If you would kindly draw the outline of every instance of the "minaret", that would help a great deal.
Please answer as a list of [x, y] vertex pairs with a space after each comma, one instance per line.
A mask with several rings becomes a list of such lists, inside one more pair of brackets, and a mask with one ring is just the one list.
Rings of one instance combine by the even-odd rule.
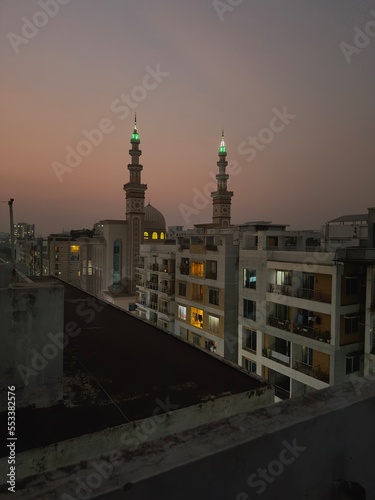
[[219, 150], [219, 161], [216, 163], [219, 168], [219, 172], [216, 176], [217, 182], [217, 190], [211, 193], [213, 201], [213, 224], [220, 226], [229, 226], [231, 217], [231, 199], [233, 195], [233, 192], [227, 190], [227, 181], [229, 176], [226, 172], [226, 167], [228, 163], [226, 159], [227, 154], [224, 139], [224, 129], [222, 132], [222, 137]]
[[131, 163], [127, 166], [130, 173], [129, 182], [125, 184], [123, 188], [125, 192], [126, 200], [126, 219], [128, 223], [127, 252], [127, 256], [126, 260], [127, 266], [126, 274], [129, 280], [128, 293], [135, 293], [135, 275], [136, 263], [139, 256], [140, 246], [143, 240], [144, 214], [144, 202], [147, 185], [141, 183], [141, 172], [144, 168], [139, 162], [139, 158], [143, 152], [139, 149], [140, 141], [137, 126], [136, 116], [135, 114], [134, 129], [130, 141], [132, 146], [129, 152], [131, 159]]

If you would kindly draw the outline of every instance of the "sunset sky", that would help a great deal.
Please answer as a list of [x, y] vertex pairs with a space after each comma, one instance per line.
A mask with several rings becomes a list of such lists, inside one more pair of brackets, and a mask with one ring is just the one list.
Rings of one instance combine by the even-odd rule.
[[[99, 220], [125, 218], [125, 200], [123, 186], [128, 180], [129, 148], [135, 110], [141, 142], [143, 171], [141, 180], [149, 185], [145, 197], [164, 214], [168, 225], [185, 225], [212, 221], [211, 200], [204, 194], [194, 201], [195, 194], [212, 191], [222, 127], [224, 131], [229, 161], [236, 162], [231, 166], [232, 223], [261, 220], [290, 224], [293, 229], [317, 229], [326, 221], [347, 213], [364, 213], [375, 204], [375, 0], [313, 0], [190, 0], [61, 0], [61, 5], [51, 0], [0, 0], [1, 50], [1, 150], [0, 201], [14, 198], [14, 220], [35, 223], [37, 235], [91, 226]], [[75, 167], [67, 164], [67, 149], [76, 151], [80, 142], [87, 139], [82, 131], [96, 129], [101, 125], [105, 132], [101, 141], [94, 133], [90, 155], [80, 143], [85, 155]], [[9, 231], [9, 219], [7, 203], [0, 203], [0, 231]], [[58, 179], [55, 162], [67, 167]], [[249, 136], [255, 138], [257, 146], [247, 144]], [[277, 116], [284, 114], [284, 124]]]

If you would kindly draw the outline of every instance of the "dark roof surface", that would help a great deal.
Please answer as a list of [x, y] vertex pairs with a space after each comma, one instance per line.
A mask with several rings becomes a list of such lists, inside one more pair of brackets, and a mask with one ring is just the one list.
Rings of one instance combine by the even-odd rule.
[[355, 222], [362, 221], [364, 222], [368, 220], [368, 214], [356, 214], [352, 215], [344, 215], [332, 220], [328, 221], [328, 223], [332, 223], [349, 222]]
[[121, 310], [55, 278], [34, 278], [34, 282], [56, 281], [64, 285], [64, 318], [65, 328], [78, 334], [69, 338], [69, 342], [64, 351], [64, 403], [57, 407], [42, 409], [19, 408], [17, 412], [17, 429], [22, 438], [19, 443], [18, 451], [44, 445], [151, 416], [160, 401], [169, 401], [179, 409], [228, 395], [244, 392], [264, 387], [266, 383], [225, 362], [208, 352], [199, 349]]

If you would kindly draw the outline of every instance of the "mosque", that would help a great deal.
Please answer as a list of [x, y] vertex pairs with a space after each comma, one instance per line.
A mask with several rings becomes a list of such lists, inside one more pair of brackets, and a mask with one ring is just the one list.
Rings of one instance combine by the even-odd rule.
[[[103, 220], [95, 225], [97, 236], [81, 245], [82, 251], [82, 271], [85, 276], [90, 276], [90, 286], [82, 284], [84, 288], [99, 297], [129, 310], [129, 306], [136, 295], [136, 286], [135, 279], [137, 263], [139, 259], [141, 244], [161, 243], [166, 240], [166, 223], [163, 214], [149, 203], [145, 207], [145, 193], [147, 189], [147, 184], [142, 183], [141, 174], [144, 166], [140, 163], [141, 150], [136, 115], [133, 132], [130, 139], [131, 147], [129, 153], [131, 160], [127, 167], [129, 172], [129, 180], [123, 187], [125, 192], [126, 206], [125, 220]], [[234, 193], [227, 190], [227, 181], [229, 176], [226, 172], [226, 151], [223, 132], [219, 152], [217, 183], [217, 190], [211, 194], [213, 201], [213, 216], [212, 223], [198, 226], [202, 227], [224, 227], [230, 225], [231, 199]]]

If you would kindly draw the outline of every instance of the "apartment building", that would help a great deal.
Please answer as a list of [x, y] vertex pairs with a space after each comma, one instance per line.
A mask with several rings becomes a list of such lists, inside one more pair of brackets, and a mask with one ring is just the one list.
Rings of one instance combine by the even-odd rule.
[[364, 373], [364, 347], [366, 274], [361, 266], [350, 262], [343, 263], [335, 261], [335, 252], [322, 252], [318, 245], [320, 233], [261, 230], [256, 232], [247, 231], [242, 234], [239, 257], [239, 311], [238, 330], [239, 342], [238, 363], [247, 369], [263, 377], [275, 386], [275, 393], [278, 398], [284, 399], [343, 382]]
[[81, 248], [79, 243], [77, 240], [66, 235], [59, 235], [53, 234], [48, 237], [50, 274], [55, 276], [67, 282], [76, 286], [80, 286], [80, 252]]
[[175, 287], [176, 255], [176, 245], [174, 241], [165, 240], [164, 242], [142, 244], [140, 247], [140, 255], [136, 269], [136, 289], [137, 293], [136, 304], [138, 317], [147, 321], [171, 333], [174, 333]]
[[206, 234], [199, 234], [180, 240], [177, 250], [176, 259], [176, 294], [175, 317], [175, 334], [202, 348], [208, 349], [227, 359], [237, 362], [237, 304], [238, 284], [236, 267], [238, 258], [238, 231], [231, 227], [229, 228], [217, 228], [207, 229]]

